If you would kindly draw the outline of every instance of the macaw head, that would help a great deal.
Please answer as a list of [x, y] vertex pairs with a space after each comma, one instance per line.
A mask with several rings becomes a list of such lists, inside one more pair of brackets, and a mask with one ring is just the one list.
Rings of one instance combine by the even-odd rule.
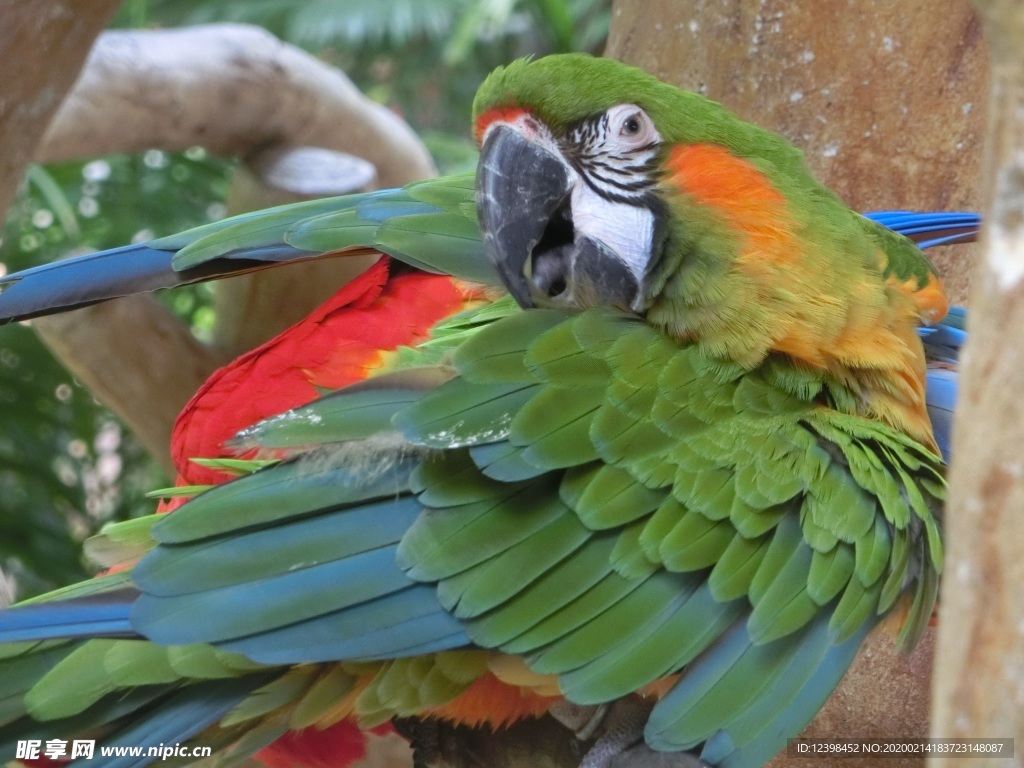
[[[781, 352], [817, 368], [826, 367], [837, 345], [862, 333], [849, 324], [869, 317], [864, 326], [906, 321], [911, 330], [925, 310], [913, 303], [935, 276], [925, 257], [909, 241], [895, 246], [809, 174], [801, 152], [782, 137], [739, 119], [724, 107], [615, 60], [571, 54], [515, 62], [492, 73], [479, 88], [474, 104], [475, 131], [482, 148], [477, 177], [477, 210], [486, 249], [511, 294], [523, 307], [612, 305], [637, 313], [675, 337], [704, 344], [710, 353], [754, 366], [772, 352]], [[843, 359], [853, 363], [863, 350], [854, 350]], [[882, 317], [894, 306], [901, 318]]]
[[475, 131], [482, 147], [477, 179], [478, 212], [487, 249], [514, 297], [524, 306], [553, 305], [580, 307], [607, 303], [643, 313], [651, 305], [660, 262], [675, 243], [672, 223], [678, 212], [665, 203], [680, 194], [680, 184], [672, 184], [676, 148], [698, 146], [727, 147], [735, 157], [777, 155], [808, 182], [798, 152], [774, 135], [742, 122], [715, 103], [673, 87], [640, 70], [612, 60], [574, 54], [519, 61], [493, 72], [480, 88], [474, 104]]
[[718, 104], [614, 60], [572, 54], [517, 61], [492, 73], [479, 88], [474, 104], [475, 131], [482, 150], [477, 173], [477, 210], [485, 248], [511, 294], [523, 307], [550, 306], [580, 309], [601, 304], [635, 313], [679, 342], [699, 344], [709, 356], [748, 368], [780, 360], [795, 390], [811, 371], [815, 388], [823, 383], [830, 400], [849, 410], [869, 413], [927, 442], [931, 434], [923, 404], [924, 355], [914, 330], [921, 319], [933, 320], [945, 313], [945, 299], [931, 264], [913, 244], [865, 220], [810, 175], [801, 152], [780, 136], [743, 121]]
[[641, 72], [603, 60], [576, 56], [518, 61], [493, 73], [480, 88], [474, 106], [475, 131], [482, 147], [477, 177], [477, 207], [486, 248], [510, 292], [523, 307], [553, 304], [580, 308], [602, 303], [635, 309], [643, 300], [642, 284], [652, 255], [663, 238], [664, 208], [653, 191], [659, 180], [663, 138], [646, 108], [636, 102], [641, 91], [627, 87], [630, 80], [649, 80]]

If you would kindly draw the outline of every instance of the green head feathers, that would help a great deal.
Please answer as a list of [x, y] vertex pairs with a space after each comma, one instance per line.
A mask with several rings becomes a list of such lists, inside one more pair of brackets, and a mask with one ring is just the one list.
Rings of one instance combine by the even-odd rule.
[[556, 131], [618, 104], [633, 103], [643, 108], [650, 116], [666, 144], [713, 143], [723, 145], [738, 156], [766, 160], [795, 181], [817, 185], [804, 166], [802, 153], [779, 135], [743, 121], [722, 106], [697, 94], [676, 88], [637, 68], [612, 59], [597, 58], [584, 54], [560, 54], [534, 60], [520, 59], [491, 73], [479, 88], [473, 103], [474, 126], [481, 116], [494, 109], [525, 107]]

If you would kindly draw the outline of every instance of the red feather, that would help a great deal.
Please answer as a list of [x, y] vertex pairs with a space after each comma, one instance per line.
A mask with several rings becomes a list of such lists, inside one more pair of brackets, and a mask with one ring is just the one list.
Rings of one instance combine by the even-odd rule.
[[[314, 727], [286, 734], [253, 756], [267, 768], [339, 768], [351, 766], [366, 757], [367, 749], [366, 734], [351, 720], [346, 719], [322, 730]], [[392, 726], [388, 723], [371, 730], [375, 734], [382, 735], [393, 732]]]
[[463, 308], [478, 295], [447, 276], [407, 273], [388, 278], [388, 258], [383, 258], [370, 269], [346, 285], [302, 321], [215, 372], [183, 409], [175, 424], [171, 450], [181, 485], [212, 484], [229, 479], [225, 473], [196, 465], [188, 460], [194, 457], [217, 457], [226, 455], [223, 444], [243, 428], [269, 416], [311, 402], [324, 389], [335, 389], [364, 379], [384, 362], [383, 353], [424, 341], [431, 326]]

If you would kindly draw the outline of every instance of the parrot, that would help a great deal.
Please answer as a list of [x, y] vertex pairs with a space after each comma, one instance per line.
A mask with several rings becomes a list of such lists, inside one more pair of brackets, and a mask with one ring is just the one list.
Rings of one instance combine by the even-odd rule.
[[[281, 741], [354, 723], [367, 729], [409, 715], [495, 727], [576, 706], [603, 716], [617, 700], [640, 701], [639, 715], [598, 739], [581, 764], [598, 768], [638, 741], [660, 751], [692, 753], [709, 766], [761, 766], [803, 728], [836, 686], [868, 633], [881, 623], [895, 627], [900, 648], [911, 650], [932, 615], [942, 564], [943, 449], [931, 423], [953, 407], [947, 398], [927, 407], [925, 350], [948, 366], [962, 337], [962, 313], [949, 320], [942, 286], [923, 252], [891, 227], [946, 243], [972, 238], [977, 217], [896, 213], [863, 218], [811, 177], [797, 148], [705, 99], [617, 61], [567, 54], [510, 63], [484, 80], [472, 108], [481, 155], [476, 174], [246, 214], [172, 236], [10, 275], [0, 280], [0, 319], [24, 319], [120, 296], [309, 258], [378, 252], [380, 261], [301, 323], [216, 373], [181, 413], [173, 447], [185, 502], [171, 511], [110, 526], [91, 545], [108, 572], [0, 613], [0, 756], [17, 741], [49, 734], [91, 734], [103, 744], [203, 744], [238, 761], [254, 753], [283, 766]], [[113, 766], [146, 764], [146, 756], [105, 757]]]

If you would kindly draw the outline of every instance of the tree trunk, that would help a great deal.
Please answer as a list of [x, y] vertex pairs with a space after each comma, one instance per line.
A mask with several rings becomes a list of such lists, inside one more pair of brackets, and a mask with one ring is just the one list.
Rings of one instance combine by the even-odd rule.
[[[1021, 765], [1024, 742], [1024, 527], [1024, 465], [1021, 458], [1020, 428], [1024, 421], [1024, 347], [1020, 342], [1024, 329], [1024, 97], [1024, 6], [1017, 0], [973, 0], [983, 20], [991, 52], [991, 81], [985, 170], [987, 227], [982, 244], [984, 259], [973, 286], [969, 341], [957, 415], [954, 452], [960, 459], [953, 465], [946, 533], [948, 544], [947, 568], [943, 579], [934, 710], [933, 735], [960, 738], [1016, 738], [1014, 759], [991, 763]], [[933, 761], [944, 768], [977, 764], [974, 755]]]

